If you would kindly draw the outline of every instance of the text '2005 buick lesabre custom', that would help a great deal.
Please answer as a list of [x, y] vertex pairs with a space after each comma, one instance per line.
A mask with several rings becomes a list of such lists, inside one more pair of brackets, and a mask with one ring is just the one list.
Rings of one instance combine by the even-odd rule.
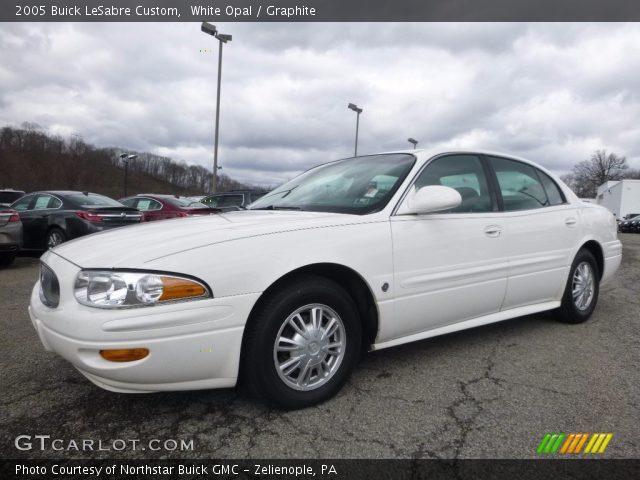
[[41, 276], [33, 291], [30, 307], [32, 321], [44, 346], [65, 358], [95, 384], [118, 393], [233, 387], [239, 381], [268, 402], [284, 408], [298, 408], [324, 401], [340, 390], [363, 351], [380, 349], [545, 310], [556, 310], [559, 320], [574, 323], [587, 321], [596, 306], [600, 285], [611, 278], [622, 261], [614, 217], [605, 208], [581, 202], [556, 176], [527, 160], [489, 152], [465, 151], [438, 152], [414, 151], [355, 157], [315, 167], [257, 200], [246, 211], [177, 220], [133, 226], [94, 235], [58, 246], [41, 256]]

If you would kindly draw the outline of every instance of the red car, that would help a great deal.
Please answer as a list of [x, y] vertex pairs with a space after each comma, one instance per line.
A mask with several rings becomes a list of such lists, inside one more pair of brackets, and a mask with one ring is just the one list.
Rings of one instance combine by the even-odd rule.
[[208, 215], [216, 213], [220, 213], [220, 209], [215, 208], [211, 208], [188, 197], [184, 197], [176, 195], [146, 194], [139, 194], [135, 196], [118, 200], [124, 205], [135, 208], [143, 214], [143, 221], [150, 221], [167, 219], [199, 215]]

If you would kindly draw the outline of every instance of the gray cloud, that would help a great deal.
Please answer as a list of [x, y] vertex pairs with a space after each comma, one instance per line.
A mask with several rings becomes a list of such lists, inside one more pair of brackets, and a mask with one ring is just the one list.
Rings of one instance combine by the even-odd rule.
[[[530, 24], [515, 23], [357, 24], [265, 24], [237, 23], [217, 26], [235, 37], [224, 49], [220, 157], [223, 171], [239, 180], [274, 185], [318, 163], [352, 154], [356, 115], [345, 107], [351, 101], [363, 107], [359, 151], [363, 153], [408, 148], [407, 137], [413, 136], [425, 147], [454, 146], [493, 149], [529, 157], [560, 173], [601, 147], [626, 155], [633, 166], [640, 166], [638, 74], [640, 70], [640, 26], [636, 24]], [[217, 56], [217, 42], [199, 31], [199, 24], [33, 24], [0, 24], [0, 124], [33, 121], [58, 134], [81, 133], [85, 140], [102, 146], [119, 146], [152, 152], [207, 166], [212, 162]]]

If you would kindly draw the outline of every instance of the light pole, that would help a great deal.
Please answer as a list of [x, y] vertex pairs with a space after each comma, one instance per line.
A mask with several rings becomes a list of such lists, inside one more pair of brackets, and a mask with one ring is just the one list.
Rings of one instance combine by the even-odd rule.
[[348, 103], [348, 108], [354, 111], [357, 115], [356, 127], [355, 144], [354, 156], [357, 156], [358, 141], [359, 119], [359, 115], [362, 113], [363, 109], [352, 103]]
[[124, 197], [127, 197], [127, 193], [128, 173], [128, 165], [130, 160], [134, 160], [137, 156], [138, 155], [124, 153], [120, 155], [120, 158], [123, 162], [125, 167], [124, 170]]
[[409, 141], [412, 145], [413, 144], [415, 150], [418, 142], [418, 141], [413, 138], [408, 138], [408, 143]]
[[218, 165], [217, 166], [218, 154], [219, 126], [220, 103], [221, 81], [222, 56], [223, 48], [223, 44], [232, 40], [232, 35], [223, 34], [219, 33], [214, 25], [206, 22], [202, 22], [201, 29], [204, 33], [215, 37], [219, 42], [218, 70], [217, 87], [216, 113], [215, 126], [214, 153], [214, 159], [212, 185], [212, 193], [216, 193], [217, 189]]

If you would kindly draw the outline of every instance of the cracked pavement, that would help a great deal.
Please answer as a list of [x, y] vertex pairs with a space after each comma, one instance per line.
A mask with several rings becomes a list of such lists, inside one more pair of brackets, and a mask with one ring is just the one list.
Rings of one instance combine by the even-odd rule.
[[[43, 349], [27, 316], [29, 292], [37, 277], [37, 257], [20, 257], [12, 267], [0, 269], [0, 319], [3, 334], [0, 338], [0, 426], [2, 433], [0, 451], [3, 458], [336, 458], [536, 458], [535, 449], [545, 432], [613, 432], [613, 438], [602, 458], [636, 458], [640, 456], [640, 324], [640, 235], [620, 234], [624, 245], [623, 264], [615, 280], [601, 288], [599, 304], [591, 320], [583, 325], [558, 324], [550, 314], [538, 314], [368, 354], [337, 397], [315, 408], [289, 412], [273, 410], [233, 389], [132, 395], [111, 393], [94, 386], [65, 361]], [[13, 444], [16, 436], [25, 434], [72, 440], [92, 439], [110, 445], [113, 439], [140, 439], [142, 446], [152, 439], [193, 440], [194, 450], [55, 451], [50, 448], [19, 452]]]

